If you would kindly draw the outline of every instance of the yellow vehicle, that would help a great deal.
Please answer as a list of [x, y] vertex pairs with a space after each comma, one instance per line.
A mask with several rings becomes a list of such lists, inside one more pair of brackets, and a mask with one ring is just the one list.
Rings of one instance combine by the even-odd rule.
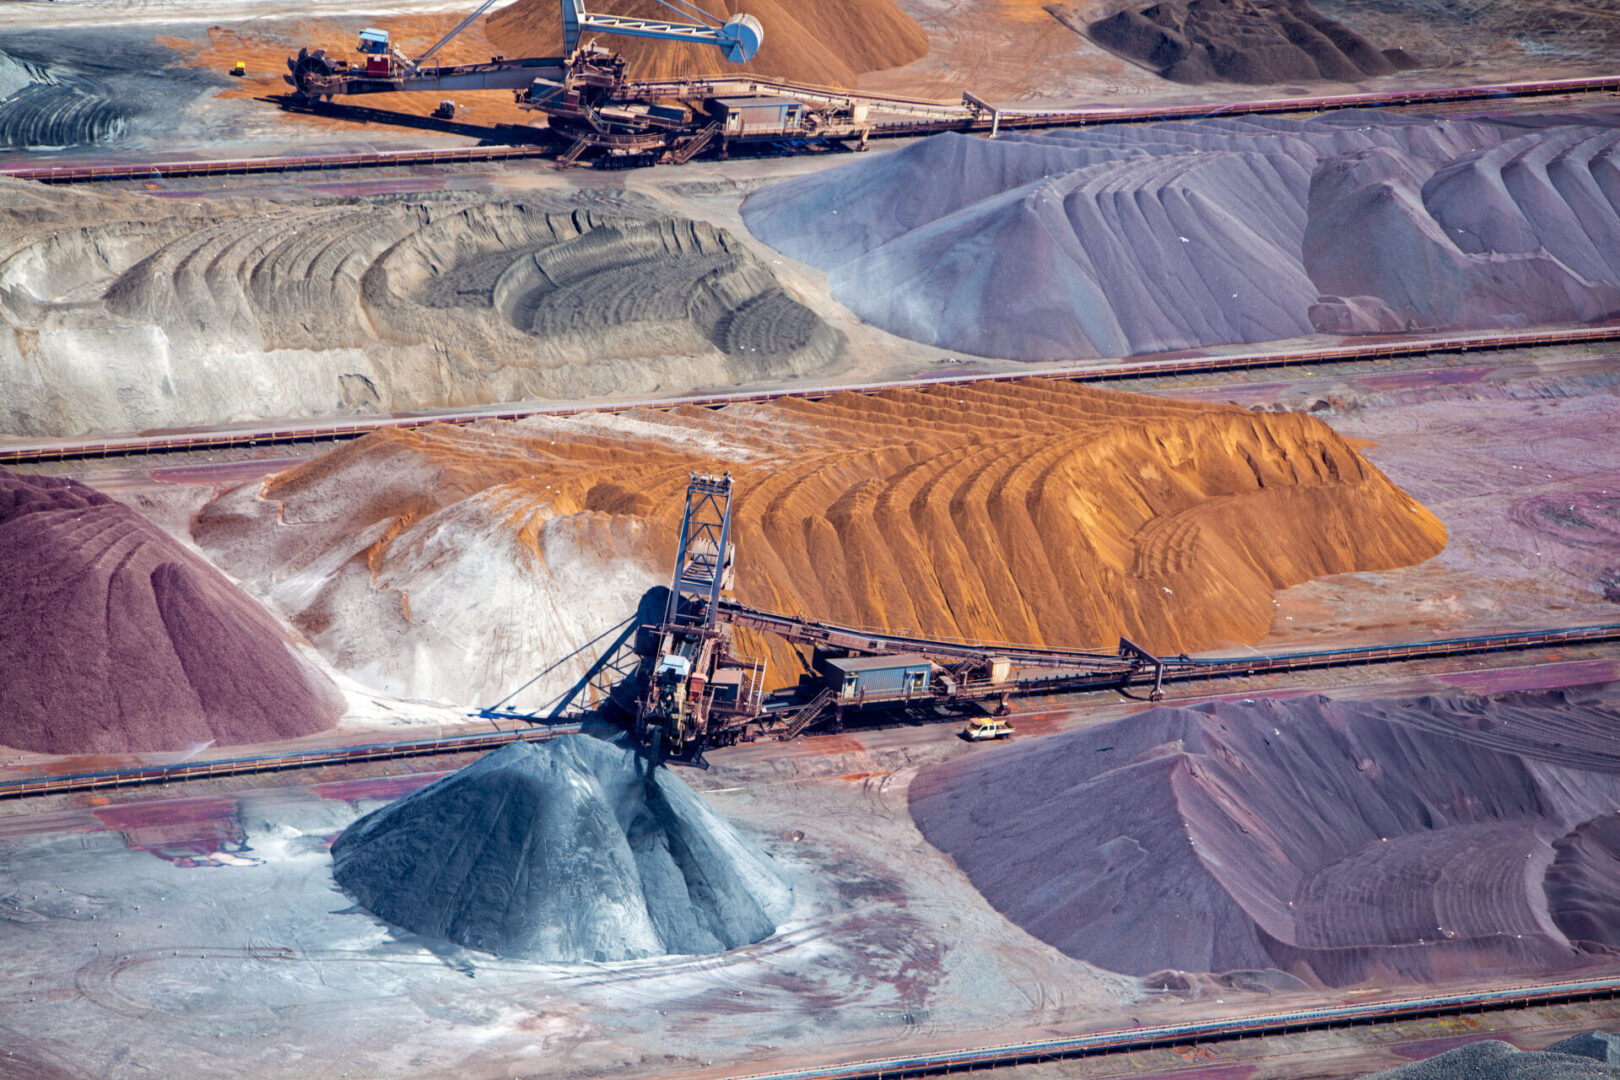
[[245, 61], [238, 60], [229, 74], [235, 77], [244, 77], [246, 73], [246, 66]]
[[961, 737], [969, 741], [979, 741], [1003, 739], [1014, 733], [1014, 727], [1004, 719], [997, 717], [980, 717], [971, 719], [961, 733]]

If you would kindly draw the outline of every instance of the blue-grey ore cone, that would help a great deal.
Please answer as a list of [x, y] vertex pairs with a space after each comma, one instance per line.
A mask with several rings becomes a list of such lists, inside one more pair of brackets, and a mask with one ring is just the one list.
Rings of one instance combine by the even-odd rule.
[[1432, 1057], [1367, 1076], [1360, 1080], [1618, 1080], [1620, 1069], [1606, 1056], [1617, 1037], [1600, 1032], [1554, 1044], [1541, 1051], [1523, 1051], [1503, 1041], [1481, 1040]]
[[356, 821], [332, 844], [335, 880], [360, 905], [398, 928], [499, 955], [542, 961], [611, 961], [663, 955], [714, 953], [763, 940], [791, 910], [792, 891], [766, 855], [744, 839], [667, 768], [656, 768], [648, 780], [645, 762], [627, 745], [574, 734], [542, 743], [515, 743]]

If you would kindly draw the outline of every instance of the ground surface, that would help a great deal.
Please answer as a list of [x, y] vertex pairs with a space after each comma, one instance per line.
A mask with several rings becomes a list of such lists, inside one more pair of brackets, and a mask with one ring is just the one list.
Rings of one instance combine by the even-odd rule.
[[[708, 774], [682, 773], [715, 809], [767, 849], [795, 887], [799, 907], [776, 937], [715, 959], [580, 966], [512, 963], [395, 934], [352, 907], [331, 882], [325, 842], [360, 813], [424, 784], [439, 772], [372, 778], [212, 782], [173, 789], [0, 804], [0, 911], [13, 927], [0, 997], [8, 1003], [8, 1049], [42, 1076], [132, 1076], [157, 1062], [220, 1076], [306, 1076], [316, 1061], [333, 1075], [540, 1074], [720, 1075], [804, 1063], [1013, 1041], [1024, 1035], [1283, 1009], [1291, 999], [1211, 984], [1189, 997], [1154, 995], [1044, 947], [997, 916], [954, 866], [921, 838], [906, 811], [907, 787], [919, 767], [960, 754], [995, 754], [1000, 746], [966, 746], [946, 724], [764, 744], [718, 752]], [[1184, 1056], [1162, 1051], [1129, 1063], [1134, 1075], [1224, 1062], [1211, 1076], [1345, 1077], [1489, 1034], [1502, 1020], [1413, 1024], [1360, 1043], [1301, 1036], [1286, 1041], [1277, 1068], [1255, 1062], [1252, 1042]], [[1532, 669], [1475, 658], [1467, 667], [1495, 673], [1498, 689], [1617, 680], [1611, 649], [1600, 677], [1590, 663]], [[1140, 703], [1102, 704], [1014, 715], [1021, 736], [1086, 727], [1145, 707]], [[1335, 675], [1338, 693], [1368, 697], [1441, 688], [1457, 675], [1417, 675], [1392, 684], [1376, 669]], [[1557, 1013], [1512, 1022], [1531, 1046], [1553, 1041], [1541, 1032], [1588, 1021]], [[1117, 1076], [1120, 1062], [1055, 1067], [1054, 1075]], [[1589, 699], [1615, 702], [1613, 686], [1585, 691]]]

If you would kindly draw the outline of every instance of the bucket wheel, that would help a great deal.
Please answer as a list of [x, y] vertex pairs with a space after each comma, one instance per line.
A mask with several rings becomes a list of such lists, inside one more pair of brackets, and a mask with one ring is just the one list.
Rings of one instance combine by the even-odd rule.
[[306, 48], [301, 48], [297, 57], [286, 60], [290, 74], [283, 76], [284, 80], [295, 89], [295, 96], [301, 104], [314, 104], [322, 98], [322, 92], [315, 84], [330, 78], [336, 71], [336, 67], [326, 56], [325, 49], [317, 49], [312, 52]]

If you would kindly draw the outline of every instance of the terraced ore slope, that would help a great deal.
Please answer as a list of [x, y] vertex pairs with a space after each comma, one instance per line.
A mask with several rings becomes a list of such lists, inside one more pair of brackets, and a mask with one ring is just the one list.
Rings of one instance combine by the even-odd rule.
[[1620, 313], [1620, 188], [1614, 110], [1594, 110], [1492, 121], [1440, 119], [1353, 110], [1305, 120], [1253, 117], [978, 138], [948, 134], [761, 189], [744, 202], [743, 217], [754, 234], [786, 254], [827, 270], [833, 295], [866, 321], [911, 339], [975, 354], [1025, 360], [1112, 356], [1291, 338], [1312, 333], [1374, 333], [1416, 328], [1472, 329], [1598, 320]]
[[1319, 985], [1462, 979], [1575, 970], [1612, 959], [1612, 947], [1589, 928], [1620, 923], [1620, 892], [1588, 886], [1614, 880], [1613, 818], [1620, 805], [1620, 716], [1553, 695], [1500, 700], [1445, 698], [1360, 702], [1321, 697], [1161, 708], [1113, 723], [956, 759], [921, 772], [909, 791], [913, 816], [929, 841], [950, 855], [992, 904], [1024, 928], [1074, 957], [1127, 974], [1277, 970]]
[[[730, 470], [736, 478], [737, 597], [759, 607], [850, 624], [968, 639], [1112, 648], [1121, 633], [1166, 653], [1258, 640], [1271, 626], [1274, 591], [1319, 575], [1417, 563], [1442, 549], [1446, 530], [1319, 420], [1300, 414], [1268, 414], [1034, 382], [830, 395], [826, 398], [372, 433], [296, 470], [224, 494], [199, 513], [193, 534], [209, 553], [302, 627], [344, 671], [405, 695], [490, 704], [635, 612], [647, 590], [667, 582], [689, 472]], [[515, 701], [536, 708], [574, 684], [596, 653], [575, 655]], [[774, 637], [751, 644], [768, 655], [773, 683], [794, 683], [803, 664]]]
[[57, 435], [349, 412], [375, 412], [541, 398], [572, 398], [741, 384], [829, 369], [843, 346], [841, 336], [781, 290], [771, 272], [722, 229], [684, 219], [614, 216], [591, 210], [469, 197], [427, 203], [341, 199], [302, 206], [208, 201], [176, 209], [146, 197], [47, 191], [19, 182], [0, 182], [0, 207], [10, 205], [0, 250], [0, 378], [9, 389], [0, 410], [0, 433]]

